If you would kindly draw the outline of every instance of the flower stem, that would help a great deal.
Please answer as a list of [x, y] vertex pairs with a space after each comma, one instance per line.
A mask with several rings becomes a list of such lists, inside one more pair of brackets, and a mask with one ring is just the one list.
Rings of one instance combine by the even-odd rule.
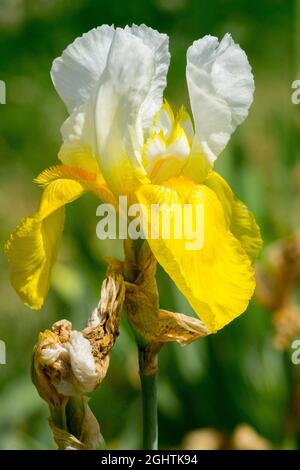
[[138, 346], [139, 352], [139, 366], [142, 394], [143, 431], [143, 450], [157, 450], [158, 446], [158, 435], [157, 412], [157, 370], [155, 367], [153, 370], [147, 371], [147, 352], [146, 348]]

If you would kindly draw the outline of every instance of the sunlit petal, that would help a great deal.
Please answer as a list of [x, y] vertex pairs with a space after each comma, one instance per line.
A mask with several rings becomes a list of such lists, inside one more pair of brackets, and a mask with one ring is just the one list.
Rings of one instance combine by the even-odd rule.
[[253, 261], [257, 257], [262, 246], [262, 241], [259, 228], [252, 213], [235, 195], [226, 181], [216, 172], [211, 172], [204, 182], [204, 184], [211, 188], [216, 194], [222, 205], [226, 221], [230, 230], [233, 234], [240, 242], [244, 250]]
[[88, 121], [89, 112], [91, 104], [88, 100], [88, 102], [75, 109], [68, 119], [64, 122], [61, 128], [61, 133], [64, 141], [58, 154], [58, 157], [64, 165], [81, 168], [93, 173], [100, 173], [99, 165], [95, 155], [96, 151], [96, 147], [95, 138], [92, 125]]
[[52, 66], [51, 73], [51, 77], [59, 95], [66, 105], [70, 113], [77, 107], [86, 102], [97, 85], [97, 83], [106, 65], [108, 54], [115, 31], [113, 26], [104, 25], [93, 29], [78, 38], [63, 51], [62, 56], [55, 59]]
[[129, 192], [140, 184], [147, 182], [146, 173], [141, 164], [140, 151], [143, 141], [143, 132], [140, 114], [140, 108], [148, 95], [155, 69], [155, 63], [153, 53], [150, 48], [145, 45], [142, 40], [125, 31], [117, 29], [110, 51], [106, 68], [101, 78], [97, 94], [95, 110], [95, 128], [97, 144], [97, 155], [99, 159], [101, 170], [105, 179], [116, 194]]
[[11, 236], [6, 245], [5, 251], [10, 267], [10, 274], [11, 284], [17, 292], [24, 304], [34, 309], [40, 309], [49, 290], [51, 268], [55, 260], [57, 253], [64, 222], [64, 209], [62, 208], [57, 210], [44, 220], [39, 217], [38, 214], [24, 218]]
[[[173, 235], [168, 239], [161, 236], [157, 239], [149, 237], [148, 240], [154, 255], [188, 300], [209, 331], [216, 331], [244, 312], [253, 293], [255, 283], [250, 260], [242, 248], [239, 242], [228, 229], [221, 204], [216, 195], [211, 189], [203, 185], [196, 185], [191, 181], [181, 177], [172, 179], [165, 186], [147, 185], [140, 188], [136, 194], [139, 202], [144, 205], [148, 214], [148, 226], [144, 228], [151, 234], [151, 224], [158, 226], [160, 222], [158, 218], [154, 219], [149, 216], [151, 209], [151, 204], [166, 204], [171, 215], [171, 228], [175, 223], [175, 205], [192, 204], [192, 217], [195, 221], [197, 205], [202, 205], [204, 212], [204, 222], [201, 226], [203, 238], [203, 247], [191, 250], [189, 246], [190, 241], [184, 231], [184, 227], [188, 220], [182, 219], [182, 237], [177, 239]], [[167, 215], [163, 209], [163, 215], [165, 219]]]
[[115, 204], [114, 198], [104, 182], [95, 175], [90, 174], [81, 169], [58, 166], [44, 171], [36, 180], [37, 184], [46, 185], [42, 195], [38, 211], [31, 216], [25, 217], [17, 227], [6, 244], [5, 251], [10, 267], [10, 273], [11, 283], [25, 304], [34, 309], [41, 308], [49, 289], [51, 270], [57, 254], [64, 223], [64, 206], [78, 198], [84, 193], [90, 191], [108, 202]]
[[192, 124], [188, 114], [182, 107], [176, 117], [175, 117], [171, 108], [167, 102], [165, 102], [158, 113], [155, 115], [153, 124], [150, 128], [150, 134], [143, 148], [143, 164], [152, 183], [160, 183], [172, 177], [180, 175], [187, 162], [190, 155], [191, 146], [191, 142], [193, 131]]
[[77, 39], [63, 52], [62, 56], [54, 61], [51, 74], [55, 85], [60, 95], [65, 102], [71, 114], [62, 129], [64, 144], [58, 156], [65, 165], [78, 165], [91, 171], [95, 171], [95, 164], [93, 160], [97, 158], [100, 165], [100, 169], [105, 179], [116, 194], [129, 192], [140, 184], [149, 182], [141, 162], [141, 153], [145, 131], [151, 123], [154, 115], [160, 108], [164, 89], [166, 85], [166, 76], [169, 64], [168, 37], [144, 25], [134, 26], [123, 29], [104, 26], [95, 29]]
[[208, 36], [194, 42], [187, 52], [187, 68], [186, 73], [191, 105], [195, 124], [196, 139], [209, 163], [212, 164], [223, 149], [237, 126], [242, 123], [248, 114], [248, 110], [252, 102], [254, 89], [254, 81], [246, 54], [232, 39], [230, 35], [226, 34], [220, 43], [216, 37]]
[[169, 40], [168, 36], [157, 31], [143, 24], [139, 26], [135, 25], [131, 27], [126, 27], [124, 31], [128, 31], [135, 36], [141, 39], [146, 46], [151, 49], [154, 60], [154, 71], [149, 90], [145, 100], [142, 104], [139, 113], [143, 128], [146, 129], [151, 125], [154, 114], [160, 109], [162, 103], [164, 90], [166, 86], [166, 78], [169, 66], [170, 58], [169, 49]]

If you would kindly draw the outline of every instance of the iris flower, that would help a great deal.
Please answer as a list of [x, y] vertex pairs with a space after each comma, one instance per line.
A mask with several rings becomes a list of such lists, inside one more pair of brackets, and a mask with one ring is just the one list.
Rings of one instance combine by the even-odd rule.
[[118, 196], [124, 195], [148, 208], [153, 204], [167, 204], [171, 214], [175, 204], [203, 205], [205, 217], [203, 246], [195, 250], [188, 250], [184, 239], [149, 239], [148, 243], [157, 260], [187, 299], [210, 332], [215, 332], [245, 311], [255, 288], [253, 264], [261, 246], [259, 229], [252, 214], [242, 202], [237, 199], [227, 182], [213, 169], [214, 163], [227, 144], [236, 127], [244, 121], [253, 99], [254, 81], [246, 54], [227, 33], [219, 43], [217, 37], [207, 36], [194, 42], [187, 52], [186, 76], [193, 121], [183, 106], [176, 115], [163, 97], [170, 57], [168, 49], [168, 36], [143, 25], [121, 28], [106, 25], [93, 29], [74, 41], [53, 63], [51, 75], [55, 87], [70, 114], [62, 127], [63, 142], [58, 155], [61, 163], [42, 172], [34, 181], [44, 188], [37, 213], [23, 219], [7, 243], [6, 252], [10, 266], [12, 284], [24, 303], [34, 309], [41, 309], [49, 288], [51, 269], [56, 257], [64, 223], [64, 206], [87, 192], [91, 192], [102, 201], [116, 205]]

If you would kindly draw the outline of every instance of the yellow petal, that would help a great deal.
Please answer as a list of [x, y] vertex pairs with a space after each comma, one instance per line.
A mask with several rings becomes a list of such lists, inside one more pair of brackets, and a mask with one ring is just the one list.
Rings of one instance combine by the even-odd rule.
[[37, 215], [24, 218], [11, 236], [5, 247], [6, 254], [10, 267], [10, 274], [11, 284], [17, 292], [24, 304], [33, 309], [40, 309], [43, 303], [49, 289], [50, 277], [50, 271], [56, 257], [63, 227], [64, 221], [64, 209], [62, 208], [57, 210], [42, 221]]
[[107, 185], [100, 173], [94, 173], [90, 172], [85, 169], [77, 167], [72, 167], [64, 165], [57, 165], [43, 171], [34, 181], [37, 184], [44, 186], [56, 180], [61, 182], [65, 180], [67, 185], [65, 186], [66, 190], [71, 181], [78, 184], [73, 185], [74, 190], [76, 193], [76, 186], [78, 191], [82, 190], [82, 192], [92, 192], [100, 199], [105, 202], [110, 203], [117, 206], [117, 200]]
[[165, 101], [159, 112], [155, 115], [153, 124], [150, 130], [150, 134], [144, 145], [142, 157], [143, 164], [152, 183], [159, 184], [172, 177], [180, 175], [183, 167], [185, 166], [190, 154], [191, 133], [193, 132], [192, 124], [188, 114], [182, 106], [175, 119], [172, 109], [166, 101]]
[[187, 178], [191, 179], [197, 183], [202, 183], [205, 179], [211, 170], [211, 166], [205, 155], [199, 142], [196, 136], [195, 136], [192, 143], [189, 157], [187, 160], [186, 164], [181, 171], [181, 175]]
[[63, 124], [61, 128], [61, 132], [63, 139], [63, 143], [58, 154], [58, 157], [64, 165], [81, 168], [92, 173], [99, 173], [100, 171], [98, 163], [95, 154], [95, 147], [92, 135], [93, 133], [91, 123], [88, 117], [88, 111], [91, 107], [86, 104], [83, 104], [76, 108]]
[[83, 146], [82, 142], [78, 139], [69, 139], [64, 142], [58, 154], [58, 157], [64, 165], [72, 167], [76, 167], [84, 169], [89, 172], [94, 173], [100, 172], [99, 166], [97, 161], [91, 149], [87, 146]]
[[[148, 227], [143, 227], [151, 233], [151, 222], [158, 226], [159, 220], [150, 219], [151, 204], [167, 204], [170, 217], [172, 230], [170, 240], [161, 236], [157, 239], [148, 239], [151, 248], [158, 261], [170, 276], [188, 300], [209, 331], [215, 332], [244, 312], [253, 293], [255, 285], [253, 269], [250, 260], [237, 240], [228, 229], [224, 216], [222, 206], [214, 192], [206, 186], [198, 185], [182, 177], [170, 179], [164, 186], [152, 185], [144, 185], [136, 193], [137, 199], [148, 215]], [[197, 205], [202, 205], [204, 212], [204, 222], [201, 226], [203, 238], [203, 245], [196, 249], [190, 249], [190, 240], [184, 233], [184, 226], [188, 221], [183, 216], [182, 231], [182, 236], [179, 240], [172, 236], [175, 218], [175, 204], [179, 204], [182, 210], [184, 204], [190, 204], [192, 208], [191, 216], [195, 222]], [[165, 205], [162, 216], [167, 217]]]
[[143, 157], [144, 164], [150, 178], [153, 183], [160, 183], [174, 176], [180, 175], [181, 171], [185, 164], [190, 152], [190, 146], [186, 135], [183, 129], [178, 125], [167, 141], [161, 132], [149, 138], [144, 146]]
[[259, 228], [252, 213], [248, 209], [235, 195], [226, 181], [216, 172], [212, 171], [204, 182], [204, 184], [211, 188], [216, 194], [223, 207], [223, 209], [226, 221], [230, 230], [233, 234], [240, 242], [243, 248], [251, 259], [253, 262], [257, 256], [262, 246], [262, 241]]
[[56, 257], [64, 222], [64, 205], [73, 201], [87, 191], [91, 191], [104, 200], [115, 203], [113, 196], [101, 178], [87, 172], [81, 169], [68, 167], [61, 165], [44, 171], [36, 180], [37, 184], [47, 185], [43, 192], [38, 211], [33, 215], [23, 219], [11, 236], [6, 245], [5, 250], [10, 267], [10, 273], [11, 283], [25, 304], [34, 309], [41, 308], [49, 289], [51, 269]]

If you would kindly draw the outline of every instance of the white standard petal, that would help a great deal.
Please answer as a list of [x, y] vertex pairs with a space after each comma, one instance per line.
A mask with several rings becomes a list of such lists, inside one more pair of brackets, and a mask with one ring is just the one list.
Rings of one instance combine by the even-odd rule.
[[143, 24], [139, 26], [135, 25], [131, 27], [127, 27], [124, 29], [142, 40], [145, 45], [150, 48], [153, 54], [154, 62], [154, 71], [149, 89], [146, 97], [140, 109], [140, 117], [144, 128], [150, 127], [153, 117], [160, 108], [162, 104], [163, 94], [167, 81], [166, 79], [170, 61], [169, 44], [169, 40], [168, 36], [157, 31]]
[[54, 61], [51, 74], [58, 92], [67, 105], [71, 115], [62, 128], [64, 144], [58, 157], [66, 164], [73, 164], [80, 160], [82, 167], [85, 154], [97, 158], [104, 177], [115, 193], [128, 193], [138, 184], [149, 182], [141, 162], [141, 154], [144, 138], [155, 114], [160, 108], [166, 83], [166, 77], [170, 58], [168, 50], [168, 37], [144, 25], [134, 26], [123, 29], [106, 26], [95, 29], [78, 39], [65, 50], [61, 57]]
[[190, 99], [194, 119], [196, 140], [211, 165], [224, 148], [235, 129], [246, 117], [253, 99], [254, 83], [252, 72], [246, 55], [239, 45], [234, 43], [230, 35], [226, 34], [220, 43], [216, 37], [208, 36], [194, 42], [187, 52], [187, 68], [186, 73]]
[[63, 51], [62, 55], [54, 60], [51, 71], [52, 80], [59, 95], [66, 105], [69, 112], [70, 113], [77, 107], [83, 104], [89, 97], [92, 91], [95, 87], [106, 65], [108, 54], [115, 31], [114, 27], [103, 25], [102, 27], [95, 28], [78, 38]]
[[[137, 185], [147, 181], [146, 174], [141, 162], [141, 151], [143, 143], [143, 114], [144, 104], [150, 100], [151, 90], [155, 89], [155, 84], [158, 79], [156, 73], [156, 61], [153, 47], [149, 47], [138, 35], [134, 35], [128, 30], [117, 29], [111, 46], [106, 68], [100, 80], [95, 103], [94, 113], [96, 126], [95, 131], [97, 143], [97, 155], [99, 159], [101, 170], [105, 179], [115, 193], [128, 193]], [[156, 105], [151, 107], [151, 114], [157, 112]]]

